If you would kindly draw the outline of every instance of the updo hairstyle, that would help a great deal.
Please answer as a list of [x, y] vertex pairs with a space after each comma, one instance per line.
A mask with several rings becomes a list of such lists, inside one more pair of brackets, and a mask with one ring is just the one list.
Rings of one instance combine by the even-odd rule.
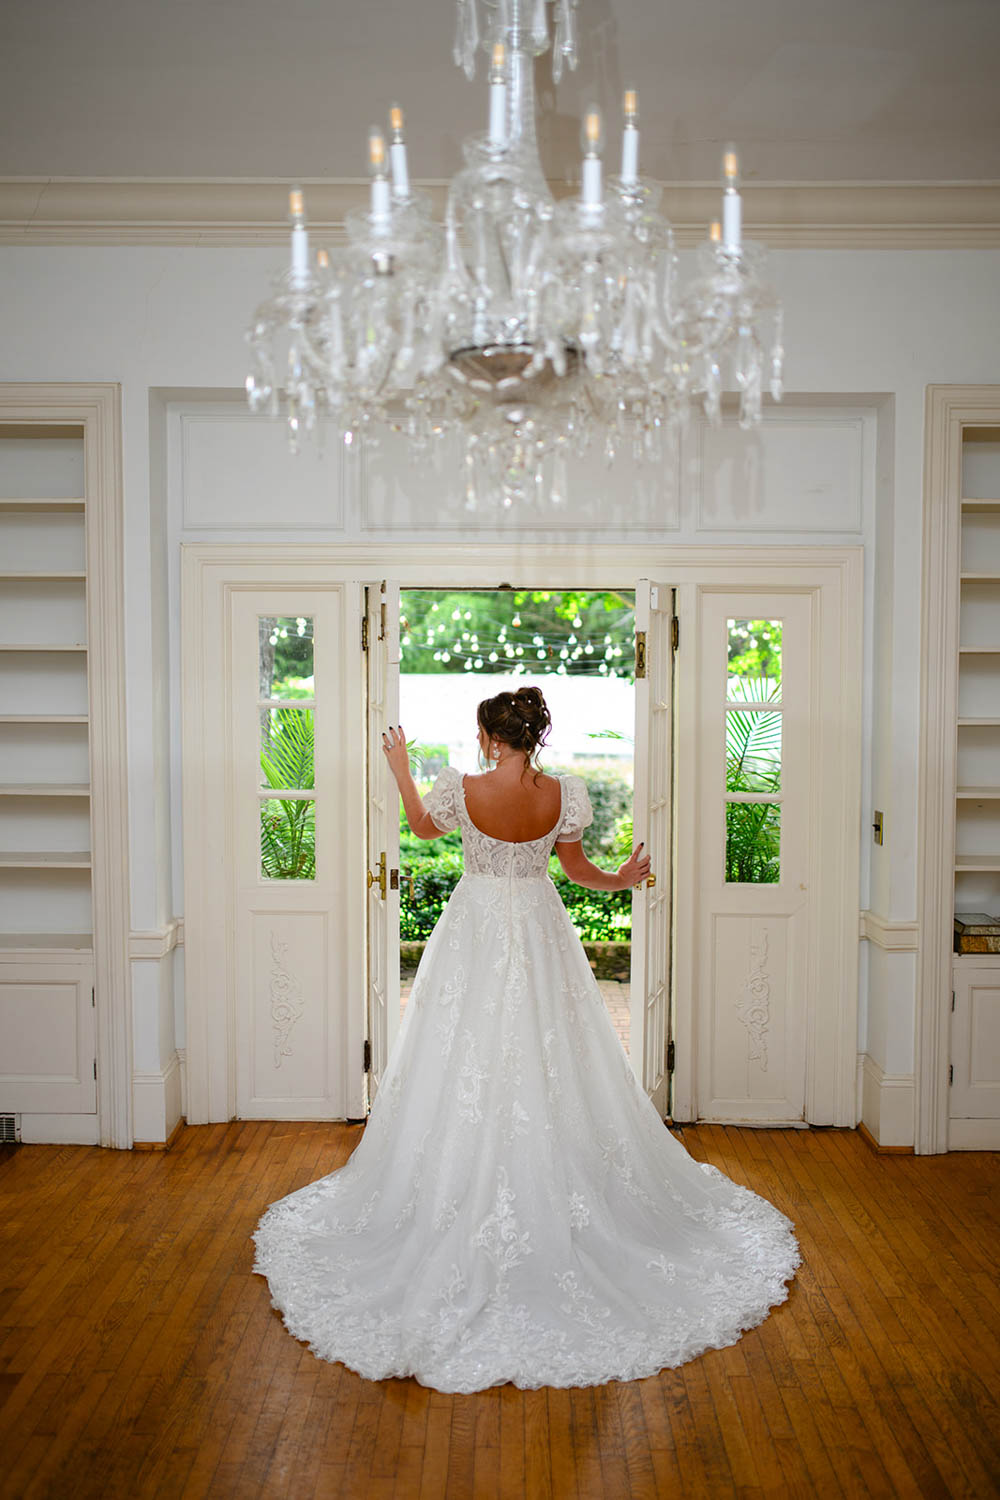
[[[477, 710], [477, 721], [490, 739], [509, 745], [523, 753], [525, 761], [525, 770], [529, 768], [547, 738], [551, 725], [551, 717], [541, 691], [535, 686], [524, 686], [514, 692], [504, 691], [479, 703]], [[537, 777], [542, 772], [535, 759], [534, 769]]]

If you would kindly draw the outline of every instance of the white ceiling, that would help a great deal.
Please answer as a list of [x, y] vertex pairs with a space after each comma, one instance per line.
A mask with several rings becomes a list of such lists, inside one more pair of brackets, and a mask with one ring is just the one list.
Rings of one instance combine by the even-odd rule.
[[[485, 125], [485, 83], [469, 84], [451, 60], [452, 0], [58, 0], [4, 0], [0, 7], [0, 175], [11, 176], [338, 179], [363, 177], [366, 132], [397, 98], [406, 109], [412, 174], [421, 179], [444, 179], [459, 165], [461, 137]], [[579, 111], [593, 96], [616, 121], [623, 86], [640, 91], [643, 170], [666, 181], [702, 181], [716, 177], [721, 143], [731, 136], [740, 145], [746, 179], [768, 182], [997, 180], [1000, 176], [1000, 0], [619, 0], [580, 0], [581, 63], [553, 89], [549, 55], [537, 65], [543, 162], [551, 179], [575, 176]], [[609, 143], [617, 151], [618, 125], [610, 123]]]

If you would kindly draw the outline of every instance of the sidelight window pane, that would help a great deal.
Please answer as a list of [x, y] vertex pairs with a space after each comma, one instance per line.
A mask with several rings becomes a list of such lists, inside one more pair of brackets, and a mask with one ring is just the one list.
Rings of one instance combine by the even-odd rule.
[[727, 698], [741, 701], [781, 702], [782, 621], [741, 618], [729, 618], [728, 623]]
[[261, 877], [272, 880], [315, 880], [315, 802], [312, 798], [283, 800], [275, 798], [262, 800], [260, 805]]
[[728, 707], [726, 711], [726, 788], [727, 792], [762, 793], [778, 793], [781, 787], [782, 717], [780, 712], [765, 710], [744, 710]]
[[768, 803], [726, 802], [726, 883], [777, 883], [780, 878], [780, 806]]
[[313, 617], [259, 616], [259, 695], [261, 699], [310, 699], [314, 696]]
[[310, 706], [264, 708], [260, 710], [260, 745], [261, 787], [276, 791], [310, 789], [314, 788], [314, 708]]

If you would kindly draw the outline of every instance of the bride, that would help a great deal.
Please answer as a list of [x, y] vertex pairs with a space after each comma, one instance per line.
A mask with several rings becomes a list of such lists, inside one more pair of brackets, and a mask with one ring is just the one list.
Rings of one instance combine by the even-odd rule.
[[402, 728], [388, 731], [383, 744], [412, 831], [423, 840], [460, 828], [466, 868], [428, 942], [361, 1141], [345, 1166], [269, 1205], [254, 1233], [254, 1271], [265, 1276], [287, 1329], [322, 1359], [340, 1361], [369, 1380], [408, 1375], [443, 1392], [472, 1392], [508, 1381], [524, 1389], [634, 1380], [734, 1342], [784, 1300], [801, 1257], [792, 1222], [770, 1202], [692, 1157], [667, 1129], [631, 1070], [578, 937], [546, 869], [553, 848], [569, 878], [592, 890], [623, 890], [645, 879], [650, 866], [639, 845], [615, 873], [601, 870], [584, 855], [581, 839], [593, 815], [581, 777], [546, 775], [536, 762], [551, 721], [540, 690], [528, 686], [484, 700], [478, 707], [479, 742], [492, 771], [467, 777], [446, 766], [423, 801], [413, 783]]

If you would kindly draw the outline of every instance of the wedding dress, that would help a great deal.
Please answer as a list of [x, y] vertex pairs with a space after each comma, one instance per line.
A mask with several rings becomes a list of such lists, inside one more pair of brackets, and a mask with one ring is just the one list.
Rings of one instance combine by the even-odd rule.
[[509, 1381], [523, 1389], [635, 1380], [736, 1341], [782, 1301], [801, 1258], [792, 1221], [771, 1203], [695, 1158], [670, 1134], [631, 1069], [569, 916], [546, 869], [554, 842], [579, 839], [593, 817], [585, 784], [579, 776], [561, 776], [560, 818], [548, 835], [521, 843], [486, 836], [469, 819], [461, 774], [446, 766], [423, 803], [440, 829], [461, 828], [465, 870], [430, 937], [361, 1140], [345, 1166], [271, 1204], [256, 1227], [254, 1271], [265, 1276], [287, 1329], [321, 1358], [341, 1362], [370, 1380], [408, 1375], [443, 1392], [471, 1392]]

